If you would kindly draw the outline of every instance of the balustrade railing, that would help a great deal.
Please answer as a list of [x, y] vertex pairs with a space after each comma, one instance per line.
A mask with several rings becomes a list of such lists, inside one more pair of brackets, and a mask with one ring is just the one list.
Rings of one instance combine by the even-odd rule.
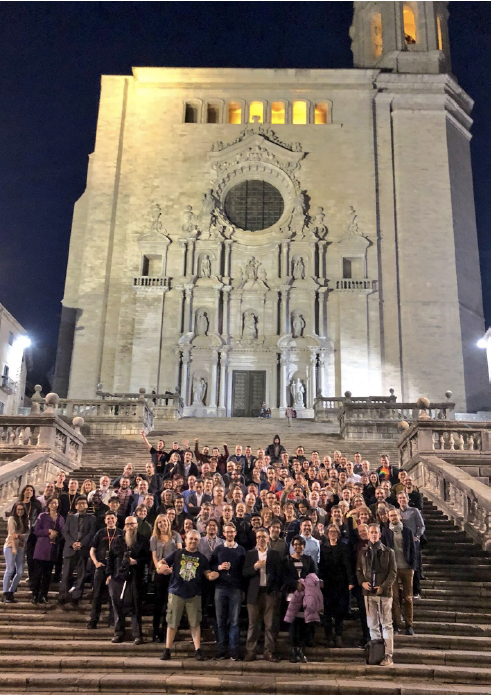
[[141, 276], [137, 276], [139, 277], [134, 277], [133, 284], [136, 287], [166, 287], [168, 284], [168, 279], [161, 277]]
[[349, 291], [353, 292], [360, 291], [371, 291], [376, 290], [376, 280], [370, 279], [337, 279], [335, 280], [331, 280], [329, 284], [333, 283], [333, 288], [338, 291]]

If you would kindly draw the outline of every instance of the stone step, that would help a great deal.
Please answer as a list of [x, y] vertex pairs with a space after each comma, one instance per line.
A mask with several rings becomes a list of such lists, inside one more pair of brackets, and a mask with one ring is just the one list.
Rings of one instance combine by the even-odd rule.
[[[124, 658], [91, 657], [89, 672], [87, 659], [77, 657], [41, 656], [7, 656], [0, 664], [0, 672], [21, 673], [34, 669], [35, 673], [34, 679], [42, 675], [54, 677], [70, 673], [70, 682], [79, 681], [92, 685], [95, 675], [117, 672], [126, 675], [131, 681], [136, 678], [150, 678], [154, 675], [164, 678], [170, 673], [175, 673], [175, 686], [181, 688], [198, 678], [223, 678], [224, 672], [234, 677], [241, 691], [252, 691], [251, 684], [256, 686], [255, 680], [260, 673], [263, 684], [273, 677], [281, 680], [295, 677], [300, 675], [310, 683], [320, 681], [322, 677], [364, 679], [374, 677], [381, 669], [361, 663], [340, 662], [328, 659], [324, 662], [308, 663], [300, 667], [287, 661], [274, 664], [259, 661], [252, 663], [207, 661], [200, 663], [190, 659], [183, 660], [181, 665], [177, 659], [164, 664], [156, 656], [150, 657], [141, 655], [138, 649], [138, 655], [134, 653]], [[448, 682], [464, 684], [485, 684], [490, 681], [491, 668], [433, 664], [406, 664], [397, 662], [383, 671], [385, 678], [434, 682]], [[192, 660], [194, 668], [189, 664]]]
[[[457, 681], [448, 682], [438, 681], [441, 671], [423, 669], [423, 681], [410, 676], [410, 682], [406, 683], [405, 668], [396, 666], [385, 669], [375, 666], [366, 668], [365, 675], [348, 679], [343, 677], [342, 670], [339, 676], [329, 674], [303, 679], [303, 670], [309, 665], [301, 665], [297, 671], [283, 675], [252, 675], [246, 672], [232, 672], [228, 674], [224, 669], [215, 675], [209, 675], [202, 669], [190, 672], [187, 661], [180, 664], [172, 661], [162, 666], [160, 671], [146, 675], [131, 673], [131, 660], [128, 660], [125, 673], [92, 672], [70, 677], [70, 692], [109, 692], [113, 695], [132, 695], [136, 692], [155, 693], [199, 693], [203, 695], [210, 693], [265, 692], [273, 694], [297, 694], [300, 686], [304, 693], [322, 693], [326, 695], [359, 695], [365, 693], [372, 695], [430, 695], [440, 693], [466, 695], [490, 695], [491, 689], [483, 683], [464, 684]], [[57, 695], [67, 695], [66, 673], [33, 674], [29, 671], [12, 674], [0, 674], [0, 691], [14, 692], [27, 691], [31, 694], [51, 692]], [[256, 670], [259, 662], [253, 662]]]

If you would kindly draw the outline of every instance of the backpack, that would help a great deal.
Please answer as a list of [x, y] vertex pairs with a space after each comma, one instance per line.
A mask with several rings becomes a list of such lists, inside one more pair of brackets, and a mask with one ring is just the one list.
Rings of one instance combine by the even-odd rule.
[[382, 662], [385, 657], [385, 643], [383, 639], [378, 639], [374, 640], [370, 640], [367, 644], [365, 649], [366, 657], [366, 663], [369, 665], [378, 665]]

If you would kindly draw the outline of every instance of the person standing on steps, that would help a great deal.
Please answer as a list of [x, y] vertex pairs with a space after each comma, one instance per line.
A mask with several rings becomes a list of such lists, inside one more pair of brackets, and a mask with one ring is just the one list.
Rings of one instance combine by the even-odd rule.
[[32, 603], [47, 603], [48, 594], [53, 567], [58, 557], [58, 551], [62, 538], [62, 533], [65, 521], [63, 517], [58, 513], [59, 503], [58, 498], [54, 497], [47, 502], [47, 511], [38, 516], [34, 529], [36, 540], [33, 557], [33, 574], [31, 587], [32, 593]]
[[356, 571], [358, 582], [362, 586], [366, 609], [368, 625], [371, 639], [374, 640], [383, 638], [385, 642], [385, 657], [380, 665], [385, 667], [393, 664], [393, 653], [394, 647], [392, 613], [392, 587], [397, 575], [395, 556], [394, 551], [381, 543], [381, 533], [379, 524], [370, 523], [368, 529], [369, 542], [367, 546], [362, 548], [358, 556]]
[[[105, 515], [105, 528], [100, 529], [95, 535], [91, 542], [90, 551], [90, 556], [95, 568], [93, 583], [93, 594], [90, 618], [87, 624], [87, 629], [95, 629], [99, 621], [103, 602], [108, 596], [106, 581], [106, 571], [107, 557], [110, 551], [111, 546], [115, 539], [123, 535], [123, 531], [117, 527], [117, 513], [109, 511]], [[110, 603], [109, 618], [109, 624], [113, 625], [113, 613], [111, 601]]]
[[3, 549], [5, 559], [6, 567], [3, 579], [3, 601], [6, 603], [15, 603], [14, 595], [22, 578], [24, 570], [25, 545], [29, 532], [29, 526], [26, 509], [22, 502], [17, 502], [14, 507], [13, 511], [7, 522], [7, 535]]
[[421, 538], [425, 531], [425, 524], [421, 512], [415, 507], [410, 507], [408, 494], [405, 492], [400, 492], [396, 495], [400, 510], [400, 517], [404, 527], [409, 528], [413, 536], [415, 547], [415, 569], [413, 579], [413, 597], [419, 598], [420, 592], [420, 584], [422, 572]]
[[416, 564], [415, 551], [415, 545], [411, 530], [402, 524], [399, 510], [392, 507], [389, 511], [389, 528], [384, 530], [382, 534], [382, 541], [384, 545], [393, 549], [395, 553], [397, 570], [397, 576], [393, 586], [393, 614], [394, 630], [399, 632], [401, 625], [401, 603], [402, 605], [407, 635], [413, 635], [413, 577]]
[[167, 615], [167, 627], [166, 646], [160, 660], [170, 660], [172, 646], [185, 608], [195, 649], [195, 656], [198, 661], [203, 661], [204, 657], [201, 648], [202, 588], [203, 576], [211, 582], [218, 578], [218, 573], [210, 570], [208, 560], [198, 550], [200, 535], [198, 531], [194, 530], [187, 533], [185, 540], [185, 549], [175, 551], [165, 557], [165, 564], [162, 568], [163, 573], [171, 576], [169, 588]]
[[[304, 586], [300, 579], [304, 579], [310, 574], [315, 572], [315, 566], [312, 557], [304, 554], [306, 542], [304, 536], [298, 535], [292, 539], [292, 553], [284, 559], [283, 574], [283, 591], [286, 592], [286, 599], [288, 603], [292, 600], [294, 593], [297, 591], [304, 592]], [[303, 610], [295, 616], [289, 627], [291, 652], [290, 659], [290, 663], [307, 663], [307, 659], [304, 653], [308, 638], [308, 630], [305, 622]]]
[[[94, 517], [87, 514], [87, 500], [85, 496], [80, 496], [76, 503], [76, 513], [68, 516], [63, 529], [63, 535], [65, 542], [63, 553], [63, 563], [58, 602], [62, 605], [66, 603], [69, 596], [76, 607], [83, 594], [86, 568], [89, 556], [90, 544], [96, 531], [96, 521]], [[73, 589], [71, 586], [74, 570], [77, 576]]]
[[158, 440], [156, 447], [150, 444], [143, 429], [140, 433], [145, 444], [150, 453], [152, 463], [157, 474], [162, 475], [166, 464], [169, 459], [170, 453], [165, 451], [165, 440]]

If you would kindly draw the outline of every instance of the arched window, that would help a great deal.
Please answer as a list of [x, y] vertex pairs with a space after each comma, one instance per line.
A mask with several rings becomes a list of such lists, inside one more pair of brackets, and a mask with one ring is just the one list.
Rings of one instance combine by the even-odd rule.
[[228, 124], [242, 124], [242, 108], [240, 103], [234, 102], [229, 102], [228, 107]]
[[374, 58], [378, 58], [381, 57], [383, 48], [382, 37], [382, 26], [381, 13], [377, 12], [372, 15], [371, 28], [371, 35], [373, 51]]
[[307, 124], [307, 103], [304, 101], [294, 101], [292, 111], [292, 120], [293, 124]]
[[218, 104], [208, 103], [207, 106], [207, 123], [215, 124], [220, 122], [220, 107]]
[[185, 123], [198, 123], [198, 118], [199, 114], [198, 105], [190, 103], [186, 103], [185, 110]]
[[264, 106], [263, 102], [259, 101], [254, 101], [249, 103], [249, 123], [253, 123], [256, 116], [259, 123], [264, 123]]
[[286, 116], [285, 103], [281, 101], [273, 102], [271, 106], [271, 124], [285, 124]]
[[329, 121], [329, 108], [326, 102], [316, 103], [314, 111], [314, 124], [327, 124]]
[[405, 41], [406, 45], [411, 45], [417, 43], [416, 15], [411, 3], [406, 3], [406, 1], [403, 5], [403, 13], [404, 31]]
[[439, 15], [438, 14], [436, 18], [437, 22], [437, 34], [438, 50], [442, 51], [443, 49], [442, 28], [442, 23], [441, 16]]

